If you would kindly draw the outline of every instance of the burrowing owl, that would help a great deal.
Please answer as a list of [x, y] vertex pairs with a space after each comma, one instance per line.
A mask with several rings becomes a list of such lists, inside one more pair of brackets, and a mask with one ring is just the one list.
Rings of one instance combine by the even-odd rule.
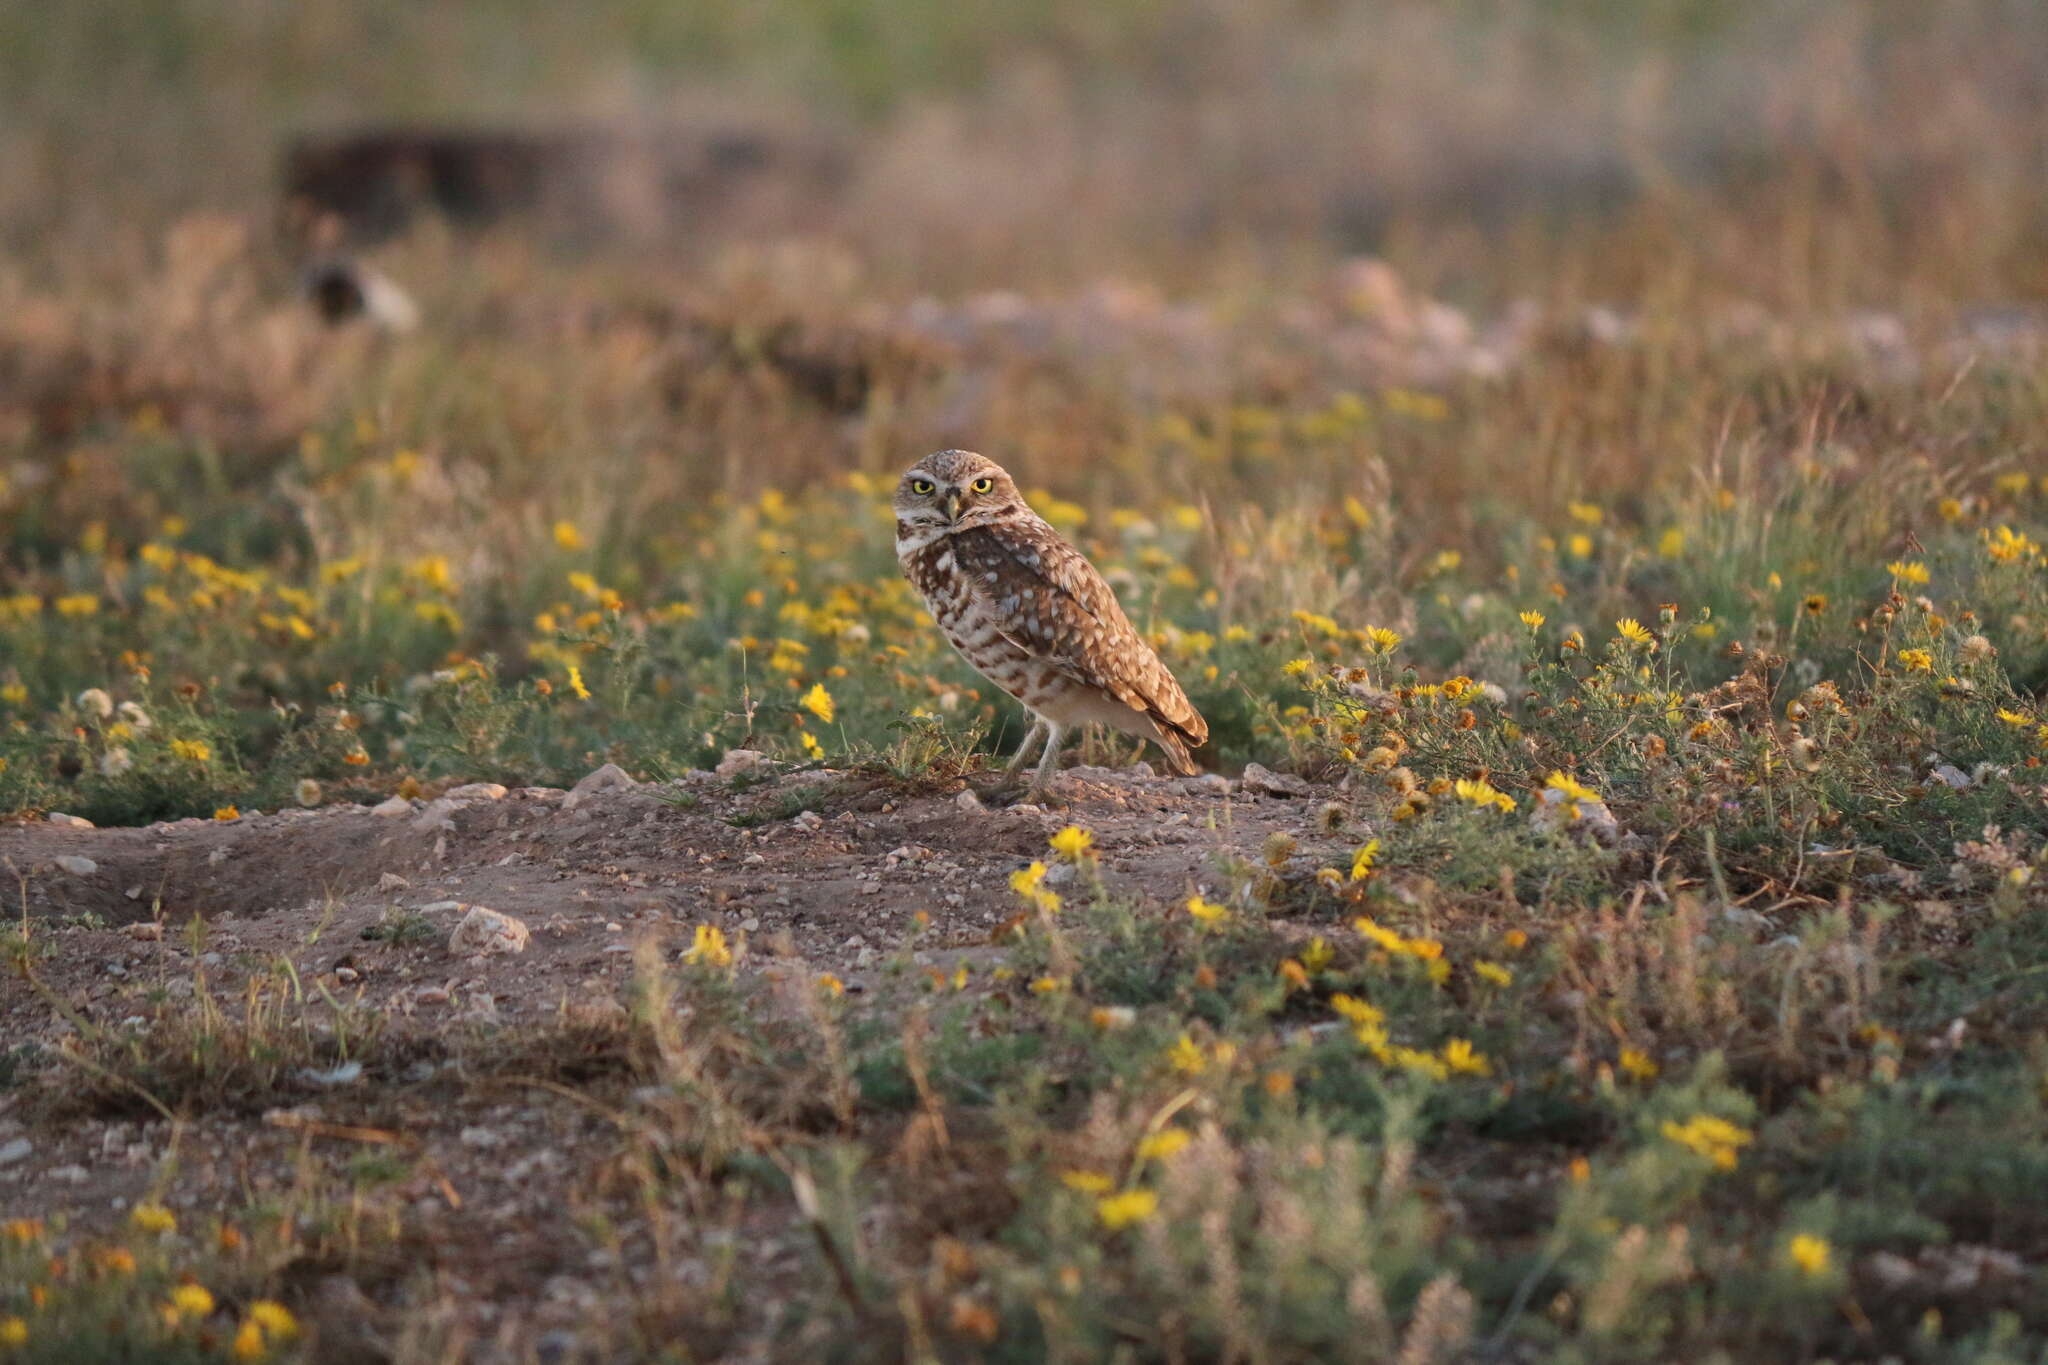
[[1070, 728], [1095, 721], [1159, 744], [1174, 772], [1191, 776], [1196, 770], [1188, 750], [1205, 742], [1209, 728], [1164, 664], [1133, 628], [1111, 589], [1086, 558], [1028, 506], [1003, 468], [977, 453], [949, 449], [928, 456], [905, 473], [894, 498], [898, 561], [950, 641], [975, 668], [1031, 711], [1036, 721], [1008, 768], [1015, 773], [1042, 739], [1045, 747], [1031, 791], [1042, 795], [1051, 779], [1063, 738]]

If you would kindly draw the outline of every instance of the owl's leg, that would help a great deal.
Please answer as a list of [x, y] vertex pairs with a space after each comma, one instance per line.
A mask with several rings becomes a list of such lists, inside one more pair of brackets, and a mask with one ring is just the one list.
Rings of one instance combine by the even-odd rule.
[[1005, 775], [1013, 775], [1019, 771], [1047, 736], [1047, 722], [1041, 718], [1034, 715], [1032, 726], [1005, 769]]
[[1050, 792], [1052, 779], [1057, 770], [1058, 757], [1064, 736], [1064, 727], [1050, 721], [1044, 721], [1047, 735], [1043, 754], [1038, 765], [1027, 799], [1035, 802], [1040, 801]]

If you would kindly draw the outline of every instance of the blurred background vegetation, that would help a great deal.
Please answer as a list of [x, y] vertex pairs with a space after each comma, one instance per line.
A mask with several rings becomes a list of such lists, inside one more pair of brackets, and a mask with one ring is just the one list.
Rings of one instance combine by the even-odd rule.
[[[200, 205], [258, 210], [272, 201], [279, 150], [291, 135], [365, 125], [685, 127], [708, 120], [802, 131], [857, 146], [856, 194], [816, 215], [883, 264], [922, 280], [1023, 281], [1135, 265], [1167, 277], [1251, 260], [1268, 272], [1330, 250], [1388, 252], [1427, 283], [1496, 293], [1538, 269], [1588, 272], [1601, 289], [1636, 290], [1679, 267], [1664, 246], [1684, 244], [1684, 265], [1777, 305], [1822, 306], [2043, 291], [2048, 12], [2024, 0], [1739, 0], [1378, 0], [1205, 0], [1098, 5], [1084, 0], [757, 0], [720, 6], [613, 0], [566, 6], [520, 1], [424, 5], [376, 0], [305, 6], [278, 0], [78, 0], [62, 5], [0, 3], [0, 228], [18, 251], [93, 227], [131, 230]], [[1595, 224], [1649, 249], [1558, 253]]]

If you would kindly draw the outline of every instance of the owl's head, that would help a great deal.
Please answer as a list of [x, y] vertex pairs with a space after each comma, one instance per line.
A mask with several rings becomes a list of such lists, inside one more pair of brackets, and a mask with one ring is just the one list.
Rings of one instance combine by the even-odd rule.
[[972, 451], [946, 450], [929, 455], [907, 470], [899, 484], [892, 504], [900, 529], [913, 530], [951, 531], [979, 525], [1026, 507], [1010, 475], [994, 462]]

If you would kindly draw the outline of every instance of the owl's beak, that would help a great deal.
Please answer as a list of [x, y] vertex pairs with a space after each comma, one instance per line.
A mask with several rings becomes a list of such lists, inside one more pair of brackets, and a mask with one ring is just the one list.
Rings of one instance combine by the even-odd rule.
[[965, 498], [963, 493], [957, 487], [943, 495], [939, 503], [940, 510], [949, 521], [957, 521], [964, 509]]

